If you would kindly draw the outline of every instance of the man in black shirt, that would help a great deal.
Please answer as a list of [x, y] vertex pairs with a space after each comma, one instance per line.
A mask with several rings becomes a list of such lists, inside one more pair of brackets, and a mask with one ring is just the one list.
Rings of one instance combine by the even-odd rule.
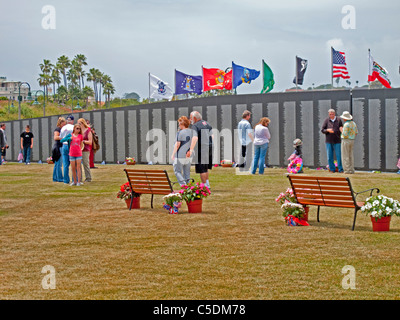
[[21, 148], [23, 151], [24, 159], [23, 157], [23, 162], [28, 165], [30, 164], [31, 151], [33, 147], [33, 140], [34, 136], [32, 132], [30, 132], [30, 127], [31, 126], [27, 125], [25, 131], [20, 135], [21, 139]]
[[336, 168], [334, 162], [334, 154], [336, 154], [338, 169], [339, 172], [343, 172], [341, 157], [341, 128], [343, 127], [343, 123], [340, 117], [337, 117], [334, 109], [329, 109], [328, 111], [329, 117], [325, 119], [321, 128], [321, 132], [326, 135], [326, 146], [328, 163], [330, 172], [336, 172]]
[[202, 182], [210, 189], [209, 178], [209, 174], [208, 170], [212, 169], [212, 149], [213, 143], [212, 128], [210, 124], [204, 120], [203, 121], [200, 112], [194, 111], [190, 114], [191, 127], [194, 131], [191, 145], [189, 150], [187, 153], [187, 158], [191, 157], [197, 143], [197, 161], [195, 161], [195, 171], [200, 174], [200, 178]]

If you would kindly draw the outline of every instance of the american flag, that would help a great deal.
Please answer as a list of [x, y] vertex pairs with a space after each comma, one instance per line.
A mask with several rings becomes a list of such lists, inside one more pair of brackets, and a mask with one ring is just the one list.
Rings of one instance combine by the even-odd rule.
[[345, 54], [346, 53], [337, 51], [332, 48], [332, 72], [333, 78], [337, 78], [340, 77], [344, 79], [349, 79], [350, 77], [348, 73], [345, 58]]

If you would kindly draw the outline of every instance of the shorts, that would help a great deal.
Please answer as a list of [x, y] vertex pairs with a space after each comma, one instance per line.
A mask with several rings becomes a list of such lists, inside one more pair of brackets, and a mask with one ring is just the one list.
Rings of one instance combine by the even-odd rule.
[[5, 146], [2, 150], [1, 148], [1, 156], [5, 157], [6, 155], [6, 149]]
[[195, 171], [197, 174], [206, 173], [207, 173], [209, 169], [210, 171], [212, 168], [212, 164], [195, 164]]
[[78, 157], [69, 156], [69, 160], [71, 161], [82, 160], [82, 156]]

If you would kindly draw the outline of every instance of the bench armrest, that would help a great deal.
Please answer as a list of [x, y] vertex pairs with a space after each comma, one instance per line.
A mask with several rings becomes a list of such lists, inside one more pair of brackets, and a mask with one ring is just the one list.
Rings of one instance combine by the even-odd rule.
[[368, 192], [370, 192], [370, 196], [372, 196], [373, 191], [376, 190], [377, 194], [378, 193], [381, 191], [377, 188], [373, 188], [359, 192], [354, 192], [355, 196], [355, 199], [359, 194], [363, 193]]

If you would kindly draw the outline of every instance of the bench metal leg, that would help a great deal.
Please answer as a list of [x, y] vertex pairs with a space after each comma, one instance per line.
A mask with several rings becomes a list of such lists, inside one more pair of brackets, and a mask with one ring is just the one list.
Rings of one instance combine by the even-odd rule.
[[129, 205], [129, 210], [131, 210], [133, 202], [133, 197], [131, 197], [130, 206]]
[[356, 219], [358, 210], [360, 209], [356, 208], [355, 211], [354, 215], [354, 219], [352, 229], [353, 232], [355, 228]]
[[320, 222], [319, 218], [320, 210], [320, 206], [318, 206], [317, 213], [317, 221]]
[[151, 207], [153, 210], [153, 199], [154, 195], [152, 193], [151, 200]]

